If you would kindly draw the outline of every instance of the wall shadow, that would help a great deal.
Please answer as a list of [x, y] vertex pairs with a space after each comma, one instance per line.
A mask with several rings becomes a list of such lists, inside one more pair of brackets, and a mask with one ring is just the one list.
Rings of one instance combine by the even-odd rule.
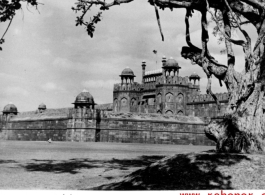
[[201, 190], [224, 189], [233, 189], [231, 183], [231, 175], [225, 175], [218, 170], [218, 167], [223, 166], [228, 168], [230, 166], [238, 163], [244, 160], [251, 161], [246, 155], [232, 154], [202, 153], [201, 153], [199, 154], [180, 154], [170, 158], [164, 159], [156, 163], [152, 164], [144, 169], [140, 169], [125, 177], [123, 181], [99, 186], [89, 190]]
[[17, 161], [11, 160], [0, 160], [0, 164], [13, 163], [17, 163]]
[[85, 158], [79, 158], [71, 159], [66, 161], [46, 160], [32, 159], [33, 162], [29, 163], [25, 165], [19, 165], [24, 168], [28, 171], [34, 172], [38, 171], [40, 172], [63, 173], [67, 173], [74, 174], [78, 173], [83, 169], [101, 168], [105, 168], [105, 172], [113, 169], [126, 170], [133, 167], [139, 167], [139, 168], [147, 166], [165, 157], [166, 156], [141, 156], [135, 159], [122, 159], [102, 160], [97, 160]]

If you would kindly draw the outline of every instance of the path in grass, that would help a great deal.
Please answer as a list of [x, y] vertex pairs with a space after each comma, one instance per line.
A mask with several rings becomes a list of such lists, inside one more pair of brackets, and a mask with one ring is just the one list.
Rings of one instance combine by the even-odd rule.
[[187, 152], [199, 152], [214, 149], [212, 146], [166, 145], [142, 144], [136, 143], [132, 144], [118, 143], [95, 143], [87, 142], [83, 143], [71, 142], [54, 142], [50, 144], [46, 142], [5, 141], [0, 140], [0, 189], [86, 189], [96, 187], [105, 184], [121, 181], [123, 177], [138, 169], [145, 167], [156, 161], [161, 159], [166, 156]]

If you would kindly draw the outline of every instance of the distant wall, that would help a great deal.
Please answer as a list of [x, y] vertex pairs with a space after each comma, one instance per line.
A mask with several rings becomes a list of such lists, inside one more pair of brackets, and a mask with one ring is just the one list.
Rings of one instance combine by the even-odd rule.
[[2, 139], [10, 140], [41, 141], [48, 140], [50, 137], [52, 140], [59, 141], [66, 141], [66, 137], [67, 125], [68, 119], [58, 119], [57, 120], [53, 120], [31, 121], [15, 121], [9, 122], [4, 125], [2, 129], [2, 135]]
[[205, 124], [189, 124], [164, 121], [140, 120], [118, 119], [109, 119], [101, 121], [100, 126], [100, 140], [106, 142], [114, 142], [137, 143], [142, 143], [165, 144], [182, 144], [205, 145], [213, 145], [213, 143], [205, 136], [204, 131]]
[[205, 123], [200, 119], [196, 117], [178, 116], [162, 116], [158, 114], [120, 114], [122, 113], [116, 114], [101, 113], [101, 117], [97, 119], [93, 113], [93, 118], [81, 117], [73, 117], [61, 119], [47, 120], [15, 121], [10, 121], [4, 124], [0, 134], [0, 138], [8, 140], [46, 141], [50, 138], [55, 141], [93, 142], [97, 140], [101, 142], [143, 143], [162, 144], [182, 144], [205, 145], [214, 145], [214, 143], [205, 136], [204, 131]]
[[100, 142], [111, 142], [134, 143], [170, 144], [182, 144], [205, 145], [214, 145], [214, 143], [206, 137], [204, 131], [205, 123], [196, 117], [178, 116], [168, 116], [157, 118], [158, 114], [139, 114], [134, 118], [135, 114], [117, 114], [119, 118], [110, 115], [106, 117], [104, 113], [99, 124], [96, 120], [82, 120], [82, 118], [78, 118], [72, 119], [72, 121], [68, 123], [68, 132], [67, 141], [95, 141], [97, 133], [98, 132]]

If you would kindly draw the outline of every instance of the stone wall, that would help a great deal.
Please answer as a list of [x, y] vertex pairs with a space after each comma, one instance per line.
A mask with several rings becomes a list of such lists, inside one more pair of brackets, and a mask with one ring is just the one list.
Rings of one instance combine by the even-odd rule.
[[66, 141], [66, 137], [67, 125], [68, 119], [54, 119], [56, 120], [24, 121], [15, 121], [9, 122], [7, 123], [3, 126], [1, 135], [2, 139], [11, 140], [15, 140], [36, 141], [46, 141], [50, 138], [55, 141]]
[[157, 114], [143, 114], [123, 113], [101, 112], [100, 117], [97, 118], [94, 112], [91, 118], [81, 116], [79, 112], [73, 112], [79, 114], [80, 117], [73, 117], [50, 120], [15, 120], [4, 123], [2, 130], [0, 133], [0, 138], [10, 140], [46, 141], [50, 138], [55, 141], [93, 142], [97, 140], [103, 142], [141, 143], [162, 144], [182, 144], [205, 145], [214, 145], [214, 143], [205, 137], [204, 130], [205, 124], [199, 117], [175, 116], [165, 116]]
[[99, 140], [102, 142], [111, 142], [134, 143], [168, 144], [182, 144], [205, 145], [214, 145], [214, 143], [207, 138], [204, 133], [204, 128], [206, 124], [200, 119], [198, 117], [176, 116], [162, 116], [158, 114], [154, 114], [116, 113], [105, 112], [101, 114], [101, 120], [97, 124], [97, 120], [86, 120], [79, 118], [72, 119], [68, 124], [67, 141], [96, 141], [96, 133], [98, 130], [99, 136]]

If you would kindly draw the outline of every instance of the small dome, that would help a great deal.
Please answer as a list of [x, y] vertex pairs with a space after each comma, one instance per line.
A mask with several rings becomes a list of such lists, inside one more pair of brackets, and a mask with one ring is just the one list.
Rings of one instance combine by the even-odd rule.
[[3, 110], [3, 113], [16, 113], [14, 114], [18, 113], [17, 108], [13, 103], [10, 103], [6, 105]]
[[135, 76], [132, 70], [128, 67], [126, 67], [122, 72], [120, 76], [130, 76], [135, 77]]
[[174, 59], [172, 57], [170, 58], [165, 62], [164, 67], [174, 67], [179, 68], [178, 62]]
[[46, 109], [46, 105], [43, 103], [41, 103], [38, 107], [38, 109]]
[[75, 104], [78, 103], [85, 103], [94, 104], [94, 99], [92, 95], [86, 90], [85, 89], [76, 97]]
[[200, 79], [200, 76], [198, 74], [194, 72], [195, 73], [191, 74], [192, 75], [188, 78], [193, 79]]

